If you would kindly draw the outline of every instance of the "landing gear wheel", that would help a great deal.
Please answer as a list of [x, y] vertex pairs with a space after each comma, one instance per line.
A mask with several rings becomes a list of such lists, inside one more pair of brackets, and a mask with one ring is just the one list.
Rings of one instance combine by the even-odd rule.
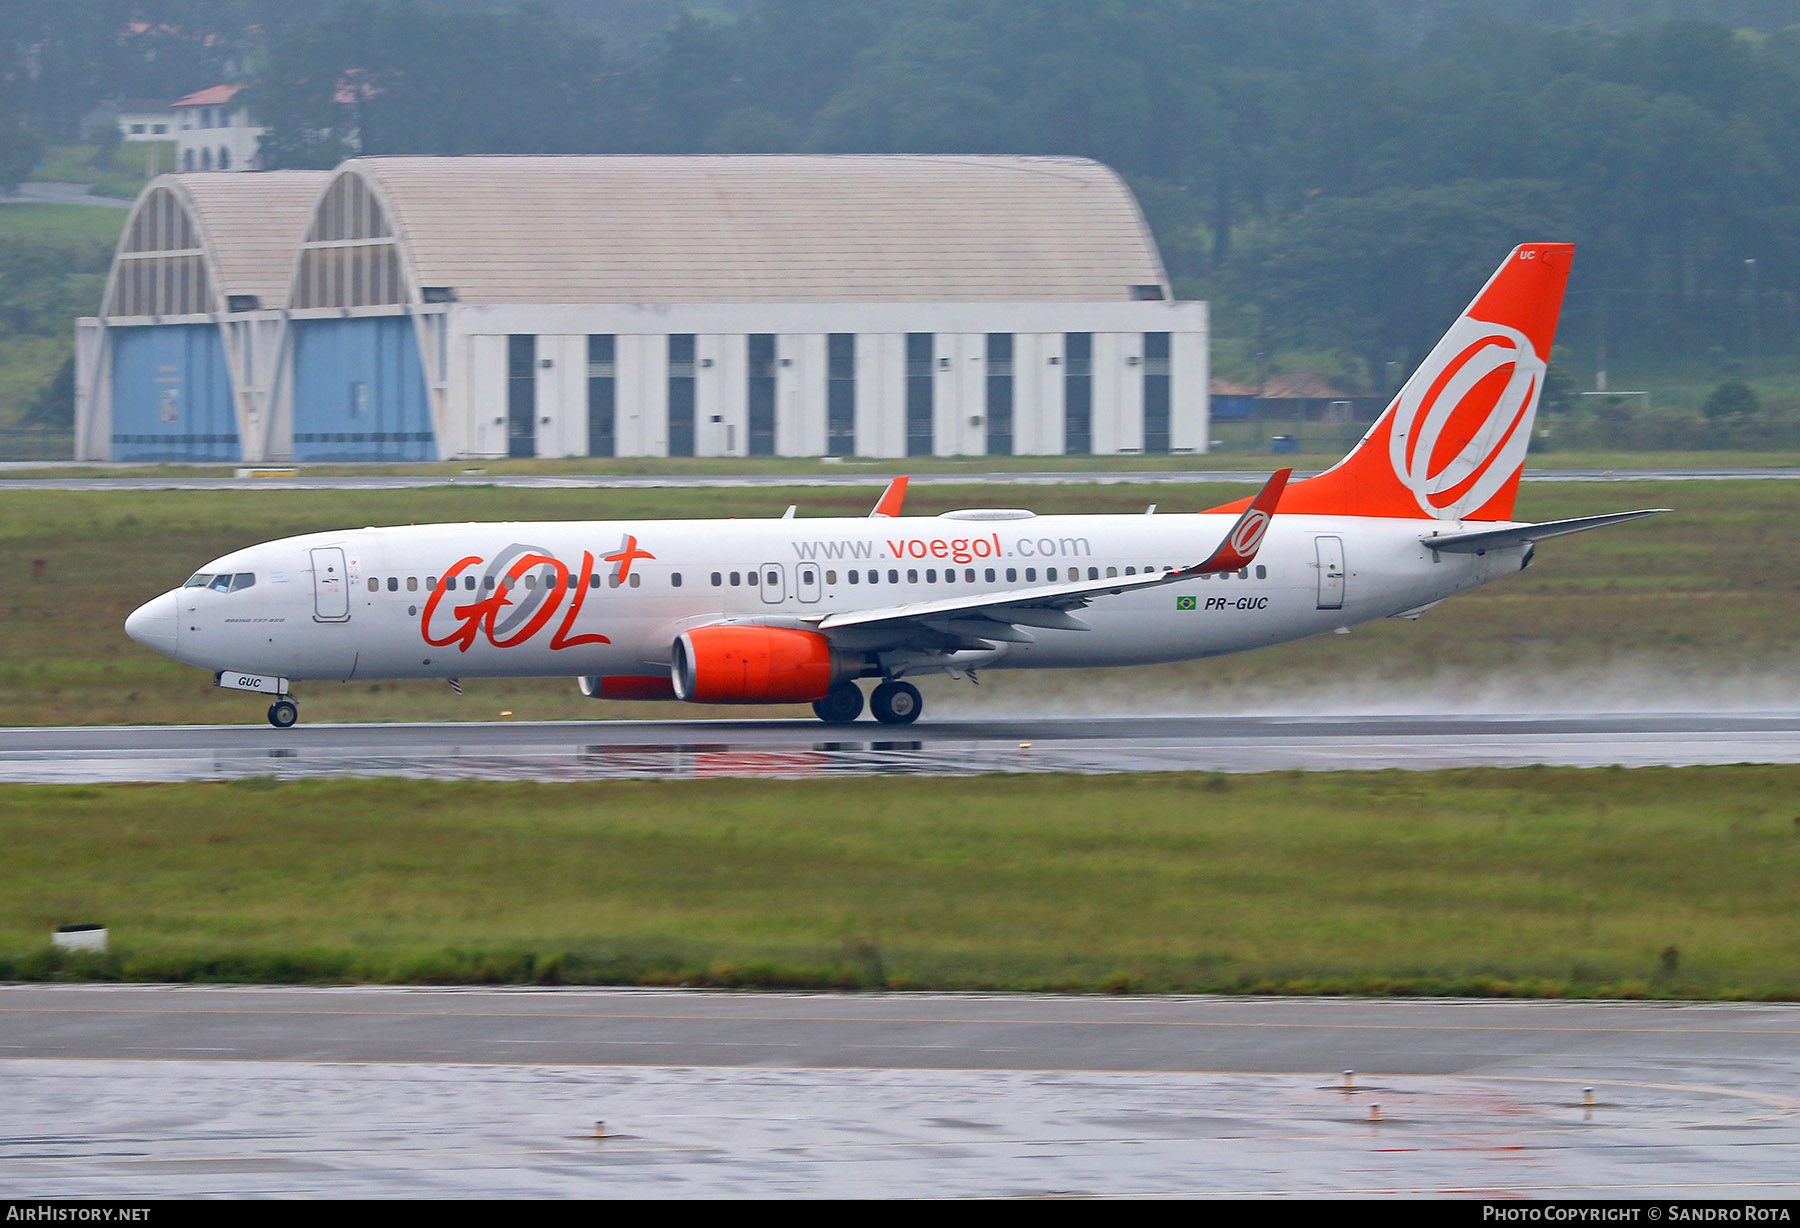
[[267, 716], [270, 724], [276, 728], [285, 729], [294, 725], [298, 717], [298, 707], [291, 699], [282, 698], [270, 705]]
[[813, 711], [823, 721], [829, 724], [847, 724], [855, 721], [863, 712], [864, 702], [862, 693], [855, 683], [847, 680], [833, 684], [823, 698], [813, 703]]
[[889, 680], [877, 686], [870, 699], [870, 706], [877, 720], [884, 724], [895, 725], [910, 724], [916, 720], [922, 711], [922, 699], [917, 688], [903, 681]]

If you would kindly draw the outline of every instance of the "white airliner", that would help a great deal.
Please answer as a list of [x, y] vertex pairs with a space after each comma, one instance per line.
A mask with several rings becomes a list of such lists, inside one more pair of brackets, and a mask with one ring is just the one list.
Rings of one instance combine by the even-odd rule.
[[656, 521], [452, 524], [347, 530], [286, 538], [224, 555], [130, 615], [124, 628], [137, 642], [214, 673], [218, 686], [270, 694], [269, 722], [285, 729], [297, 720], [293, 681], [444, 678], [572, 676], [592, 699], [676, 699], [705, 704], [809, 703], [826, 722], [853, 722], [865, 707], [859, 679], [877, 679], [868, 703], [881, 723], [908, 724], [923, 708], [910, 676], [983, 670], [1147, 665], [1200, 658], [1299, 640], [1377, 618], [1414, 616], [1450, 596], [1526, 567], [1538, 540], [1652, 514], [1656, 508], [1533, 525], [1510, 519], [1573, 251], [1569, 244], [1528, 244], [1513, 251], [1349, 456], [1327, 472], [1290, 485], [1279, 471], [1255, 498], [1197, 514], [1044, 516], [1007, 508], [957, 511], [934, 517], [898, 517], [906, 479], [896, 480], [869, 518]]

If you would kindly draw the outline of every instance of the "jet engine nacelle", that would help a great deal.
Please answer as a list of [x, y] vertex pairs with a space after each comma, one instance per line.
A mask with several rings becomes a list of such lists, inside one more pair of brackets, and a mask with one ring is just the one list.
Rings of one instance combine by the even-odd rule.
[[833, 652], [827, 638], [814, 632], [761, 626], [713, 625], [687, 631], [674, 640], [670, 674], [677, 699], [702, 703], [767, 703], [812, 702], [823, 698], [834, 681], [859, 674], [861, 662]]

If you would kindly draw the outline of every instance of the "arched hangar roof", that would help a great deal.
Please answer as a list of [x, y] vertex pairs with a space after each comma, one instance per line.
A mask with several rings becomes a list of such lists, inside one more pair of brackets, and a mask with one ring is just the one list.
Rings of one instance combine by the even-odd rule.
[[100, 314], [111, 317], [198, 314], [230, 310], [234, 297], [244, 306], [278, 307], [286, 303], [295, 250], [318, 195], [332, 175], [326, 171], [283, 171], [256, 173], [177, 173], [158, 176], [140, 195], [126, 221], [111, 270]]
[[356, 158], [341, 165], [320, 197], [298, 260], [291, 302], [294, 307], [336, 307], [451, 299], [469, 303], [614, 303], [1065, 300], [1099, 301], [1168, 296], [1167, 276], [1135, 199], [1115, 171], [1078, 158], [878, 155], [726, 156], [504, 156]]

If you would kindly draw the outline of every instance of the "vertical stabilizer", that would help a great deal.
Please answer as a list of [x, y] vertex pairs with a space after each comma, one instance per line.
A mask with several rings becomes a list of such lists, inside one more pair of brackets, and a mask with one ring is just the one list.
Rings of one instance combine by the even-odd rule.
[[[1423, 362], [1354, 450], [1333, 469], [1290, 485], [1281, 505], [1284, 513], [1462, 520], [1510, 520], [1573, 256], [1571, 244], [1535, 243], [1515, 248]], [[1248, 505], [1241, 501], [1215, 510], [1232, 511]]]

